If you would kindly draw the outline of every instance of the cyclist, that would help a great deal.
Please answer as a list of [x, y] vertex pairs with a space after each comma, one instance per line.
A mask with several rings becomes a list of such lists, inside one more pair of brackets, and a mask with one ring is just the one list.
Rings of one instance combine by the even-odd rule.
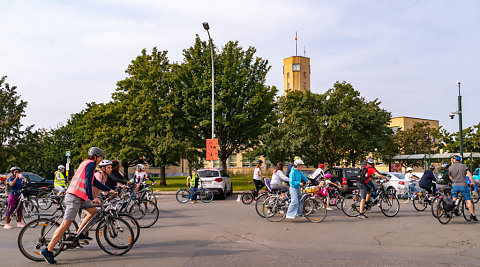
[[[22, 187], [22, 182], [26, 182], [25, 178], [21, 175], [21, 169], [18, 167], [14, 167], [10, 168], [11, 174], [7, 181], [10, 188], [10, 191], [8, 195], [7, 202], [8, 205], [5, 219], [6, 221], [4, 228], [7, 229], [12, 229], [12, 226], [10, 225], [11, 217], [12, 213], [16, 208], [18, 200]], [[23, 228], [25, 226], [22, 222], [22, 216], [23, 206], [21, 202], [17, 212], [17, 227]]]
[[465, 201], [466, 201], [467, 207], [471, 214], [470, 219], [474, 221], [478, 221], [474, 213], [473, 205], [472, 205], [470, 192], [469, 188], [467, 184], [466, 178], [467, 174], [469, 179], [472, 184], [474, 183], [472, 173], [468, 169], [461, 161], [461, 157], [457, 155], [453, 155], [451, 159], [452, 164], [449, 170], [449, 176], [452, 181], [452, 189], [451, 191], [453, 198], [454, 203], [457, 200], [459, 191], [461, 193]]
[[108, 174], [107, 181], [105, 185], [110, 188], [114, 188], [118, 187], [125, 188], [127, 182], [126, 181], [123, 174], [119, 171], [120, 165], [120, 161], [116, 160], [112, 161], [112, 170], [110, 174]]
[[61, 195], [65, 193], [66, 184], [66, 180], [63, 174], [63, 173], [65, 170], [65, 166], [61, 165], [59, 165], [56, 172], [53, 174], [55, 175], [54, 182], [54, 191], [58, 194], [56, 195]]
[[449, 178], [448, 169], [450, 165], [448, 162], [443, 162], [439, 171], [437, 175], [436, 186], [436, 187], [439, 191], [441, 189], [445, 190], [449, 190], [451, 189], [450, 182], [451, 182]]
[[362, 183], [358, 183], [358, 187], [360, 192], [361, 199], [360, 204], [360, 213], [358, 217], [363, 219], [368, 218], [364, 213], [365, 205], [367, 201], [369, 201], [371, 195], [372, 190], [376, 196], [376, 190], [372, 180], [372, 175], [377, 174], [375, 175], [379, 177], [388, 180], [386, 176], [379, 174], [377, 170], [374, 167], [374, 161], [372, 158], [368, 158], [367, 161], [367, 166], [364, 168], [367, 168], [367, 179]]
[[[288, 178], [290, 173], [290, 172], [294, 166], [294, 163], [291, 163], [287, 165], [287, 170], [285, 174]], [[294, 156], [294, 161], [298, 159], [299, 160], [300, 160], [302, 159], [298, 156]]]
[[198, 186], [200, 179], [199, 175], [198, 175], [196, 167], [195, 169], [194, 167], [192, 175], [187, 177], [186, 186], [190, 186], [190, 193], [191, 191], [190, 197], [191, 203], [195, 203], [196, 201], [197, 196], [196, 191], [197, 193]]
[[135, 174], [134, 172], [134, 176], [135, 192], [138, 192], [140, 190], [140, 186], [146, 181], [144, 180], [148, 180], [153, 182], [153, 186], [154, 185], [157, 183], [152, 179], [151, 179], [145, 170], [145, 166], [142, 164], [137, 164]]
[[256, 167], [254, 171], [253, 177], [253, 181], [255, 185], [256, 190], [254, 193], [254, 194], [255, 201], [258, 195], [259, 190], [265, 186], [265, 185], [262, 180], [262, 179], [266, 177], [262, 175], [261, 171], [261, 167], [263, 163], [263, 161], [258, 159]]
[[283, 168], [284, 166], [282, 162], [278, 162], [276, 166], [274, 168], [272, 176], [271, 187], [272, 190], [287, 190], [290, 188], [286, 185], [282, 184], [282, 182], [289, 183], [289, 179], [283, 172]]
[[288, 208], [286, 216], [287, 219], [295, 219], [296, 215], [303, 216], [303, 203], [299, 201], [299, 196], [301, 192], [300, 186], [304, 186], [302, 182], [308, 182], [308, 180], [302, 172], [301, 169], [303, 168], [304, 162], [300, 159], [294, 160], [294, 168], [291, 170], [289, 178], [290, 182], [289, 192], [290, 192], [291, 201]]
[[[88, 151], [88, 157], [80, 165], [74, 175], [66, 192], [65, 199], [64, 198], [65, 212], [62, 223], [57, 229], [53, 235], [49, 245], [40, 252], [45, 258], [46, 261], [51, 264], [55, 264], [56, 262], [53, 255], [53, 251], [55, 246], [62, 237], [65, 232], [70, 226], [72, 222], [78, 214], [79, 209], [83, 208], [89, 213], [82, 221], [78, 229], [82, 229], [91, 218], [95, 214], [98, 212], [97, 208], [93, 207], [93, 204], [101, 204], [100, 200], [97, 198], [93, 198], [92, 191], [92, 187], [96, 187], [104, 191], [110, 191], [111, 194], [116, 192], [107, 187], [96, 179], [94, 177], [95, 166], [103, 160], [104, 156], [104, 151], [97, 147], [91, 147]], [[86, 238], [83, 234], [77, 236], [77, 239], [84, 239]]]
[[[420, 180], [420, 178], [414, 175], [413, 174], [413, 168], [409, 167], [406, 168], [405, 178], [405, 182], [406, 182], [409, 189], [413, 194], [418, 193], [418, 190], [415, 185], [414, 181], [416, 180]], [[412, 201], [414, 197], [412, 194]]]
[[325, 179], [323, 187], [323, 189], [325, 189], [326, 190], [321, 192], [327, 197], [327, 202], [326, 200], [327, 206], [327, 210], [331, 211], [332, 210], [334, 209], [330, 208], [329, 201], [330, 203], [330, 197], [328, 191], [330, 190], [330, 186], [332, 186], [337, 187], [340, 191], [341, 187], [340, 186], [336, 184], [331, 182], [332, 175], [330, 173], [326, 173], [328, 174], [325, 174]]
[[[111, 173], [113, 164], [110, 160], [103, 160], [97, 165], [100, 169], [100, 171], [99, 171], [94, 174], [95, 179], [99, 181], [100, 183], [105, 184], [106, 184], [108, 176]], [[99, 189], [95, 187], [96, 188], [92, 188], [92, 194], [94, 199], [98, 197], [100, 194], [102, 190]]]
[[[419, 186], [427, 191], [429, 196], [426, 201], [430, 201], [432, 197], [433, 192], [435, 191], [435, 187], [433, 183], [433, 181], [436, 181], [436, 178], [434, 173], [432, 172], [435, 170], [435, 166], [430, 164], [429, 169], [430, 170], [426, 170], [422, 176], [422, 177], [419, 182]], [[433, 186], [433, 191], [432, 188], [432, 184]]]
[[325, 165], [320, 163], [318, 166], [318, 168], [307, 178], [309, 179], [311, 184], [313, 185], [317, 185], [322, 181], [324, 180], [325, 176], [324, 170], [323, 170], [325, 166], [323, 166]]

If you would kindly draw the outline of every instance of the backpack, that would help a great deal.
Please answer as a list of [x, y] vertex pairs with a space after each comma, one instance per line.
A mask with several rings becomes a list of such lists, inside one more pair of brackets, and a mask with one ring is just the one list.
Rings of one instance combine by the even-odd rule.
[[444, 196], [443, 201], [443, 209], [448, 212], [453, 210], [453, 209], [455, 206], [455, 204], [453, 200], [453, 196], [449, 194], [448, 194]]
[[366, 179], [367, 181], [368, 169], [372, 167], [366, 167], [362, 169], [361, 169], [358, 175], [357, 179], [357, 183], [365, 183]]

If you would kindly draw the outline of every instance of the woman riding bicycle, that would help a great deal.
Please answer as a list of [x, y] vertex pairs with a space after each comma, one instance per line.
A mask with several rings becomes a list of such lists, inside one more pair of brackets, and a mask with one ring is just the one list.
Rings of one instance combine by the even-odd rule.
[[272, 190], [288, 190], [289, 186], [282, 184], [282, 182], [289, 183], [289, 178], [283, 173], [283, 169], [284, 165], [282, 162], [279, 162], [274, 168], [272, 176], [271, 187]]
[[[12, 226], [10, 225], [11, 217], [13, 212], [16, 208], [22, 187], [22, 181], [26, 182], [25, 178], [21, 174], [21, 169], [18, 167], [12, 167], [10, 170], [12, 174], [7, 180], [10, 190], [7, 201], [8, 206], [6, 214], [6, 222], [3, 229], [12, 229]], [[24, 224], [22, 222], [22, 216], [23, 206], [20, 202], [17, 211], [17, 227], [24, 227]]]
[[254, 171], [253, 177], [253, 181], [255, 185], [256, 190], [254, 193], [254, 194], [255, 201], [258, 195], [259, 190], [265, 186], [265, 185], [262, 180], [266, 176], [262, 176], [261, 169], [263, 162], [262, 160], [258, 160], [257, 163], [256, 167]]

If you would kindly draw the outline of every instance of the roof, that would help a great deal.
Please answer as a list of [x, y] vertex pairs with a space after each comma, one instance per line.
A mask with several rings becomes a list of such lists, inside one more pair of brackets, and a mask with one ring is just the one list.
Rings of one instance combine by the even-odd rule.
[[[402, 155], [397, 155], [391, 158], [394, 160], [421, 160], [425, 158], [434, 159], [448, 159], [452, 157], [454, 155], [458, 155], [461, 153], [445, 153], [441, 154], [422, 154]], [[471, 158], [469, 157], [476, 158], [480, 158], [480, 153], [478, 152], [464, 152], [463, 154], [464, 158]]]
[[439, 120], [435, 120], [429, 119], [420, 118], [405, 116], [400, 116], [396, 117], [392, 117], [391, 119], [401, 118], [405, 118], [416, 119], [421, 120], [432, 121], [439, 122]]

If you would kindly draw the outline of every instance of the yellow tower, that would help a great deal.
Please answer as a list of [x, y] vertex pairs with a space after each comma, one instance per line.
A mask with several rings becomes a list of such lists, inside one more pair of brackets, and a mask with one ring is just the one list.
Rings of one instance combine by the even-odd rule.
[[284, 87], [284, 95], [285, 95], [294, 90], [303, 92], [310, 91], [310, 58], [306, 57], [298, 56], [292, 56], [283, 60], [283, 65]]

